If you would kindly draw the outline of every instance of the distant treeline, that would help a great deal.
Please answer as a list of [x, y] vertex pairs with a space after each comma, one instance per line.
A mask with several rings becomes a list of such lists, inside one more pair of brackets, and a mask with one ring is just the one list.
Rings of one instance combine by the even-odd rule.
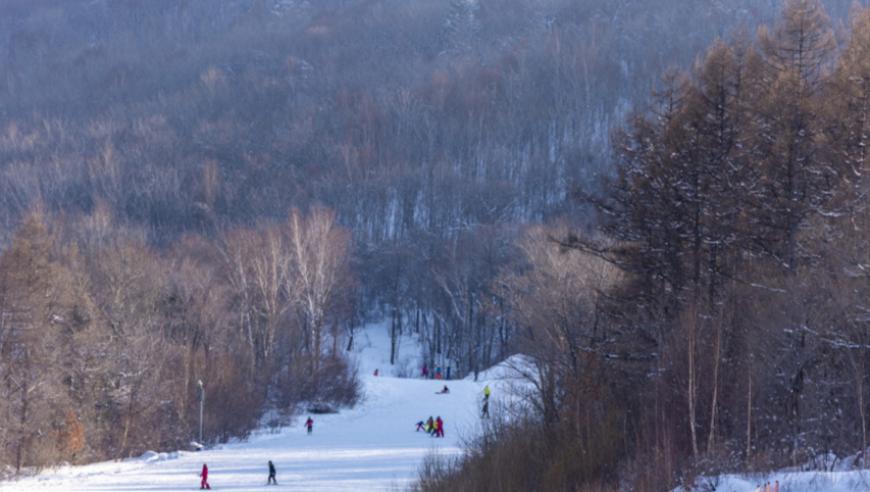
[[[751, 0], [709, 1], [493, 0], [317, 0], [7, 0], [0, 7], [0, 242], [7, 245], [21, 218], [36, 207], [51, 215], [88, 215], [103, 206], [117, 224], [145, 231], [145, 243], [163, 248], [190, 231], [214, 239], [228, 229], [284, 220], [293, 207], [328, 206], [351, 233], [355, 268], [361, 279], [356, 312], [389, 312], [397, 333], [410, 324], [427, 334], [431, 363], [451, 364], [459, 374], [490, 365], [509, 351], [512, 328], [494, 283], [502, 267], [516, 261], [517, 225], [563, 218], [580, 225], [591, 223], [590, 208], [570, 199], [573, 190], [595, 191], [600, 176], [612, 172], [611, 129], [646, 95], [662, 71], [673, 64], [687, 66], [715, 35], [754, 27], [760, 19], [772, 19], [780, 2]], [[829, 0], [841, 17], [851, 0]]]

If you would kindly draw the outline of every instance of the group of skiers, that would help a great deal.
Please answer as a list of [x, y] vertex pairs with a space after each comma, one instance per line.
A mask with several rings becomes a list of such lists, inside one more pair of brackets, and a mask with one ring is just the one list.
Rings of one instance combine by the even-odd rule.
[[773, 484], [767, 481], [764, 485], [760, 485], [752, 492], [779, 492], [779, 483], [777, 479]]
[[[425, 421], [418, 421], [416, 424], [416, 432], [423, 431], [433, 437], [444, 438], [444, 422], [440, 415], [435, 418], [431, 416]], [[491, 393], [490, 387], [486, 385], [483, 391], [482, 417], [489, 417], [489, 401]], [[200, 488], [210, 490], [211, 488], [208, 482], [208, 469], [207, 464], [203, 463], [200, 475], [201, 479], [201, 484]], [[779, 484], [777, 480], [773, 486], [769, 482], [763, 486], [759, 486], [754, 492], [779, 492]], [[276, 474], [276, 468], [272, 461], [268, 461], [268, 470], [269, 473], [267, 483], [277, 485]], [[309, 435], [313, 433], [313, 419], [309, 416], [305, 422], [305, 426]], [[437, 392], [439, 394], [449, 394], [449, 389], [445, 384], [441, 391]], [[424, 376], [427, 369], [424, 364]]]
[[416, 425], [416, 431], [418, 432], [422, 430], [433, 437], [444, 437], [444, 423], [440, 415], [435, 419], [431, 416], [425, 421], [418, 421]]
[[[210, 490], [211, 488], [208, 482], [208, 474], [209, 472], [207, 464], [204, 463], [199, 476], [201, 477], [201, 484], [200, 488], [206, 490]], [[277, 485], [276, 474], [276, 467], [270, 459], [268, 462], [268, 474], [267, 485]]]
[[[434, 421], [431, 416], [425, 421], [421, 420], [416, 423], [416, 431], [418, 432], [422, 430], [434, 437], [444, 437], [443, 426], [443, 421], [439, 415]], [[491, 388], [487, 384], [483, 390], [483, 396], [481, 414], [482, 418], [489, 418], [489, 402], [491, 394]], [[442, 389], [435, 394], [449, 394], [449, 389], [447, 385], [444, 385]], [[772, 491], [763, 491], [766, 492], [774, 492]]]
[[[212, 488], [208, 482], [208, 474], [209, 472], [207, 464], [204, 463], [199, 475], [201, 479], [200, 489], [209, 490]], [[272, 484], [277, 485], [276, 474], [276, 468], [273, 462], [269, 459], [268, 464], [268, 473], [267, 485]], [[308, 435], [312, 434], [314, 421], [310, 416], [309, 416], [304, 424], [307, 430]]]
[[431, 373], [428, 366], [425, 362], [421, 369], [421, 377], [425, 379], [430, 379], [430, 378], [438, 380], [445, 379], [449, 380], [451, 377], [451, 368], [449, 365], [446, 369], [446, 374], [442, 372], [442, 368], [439, 366], [434, 369]]

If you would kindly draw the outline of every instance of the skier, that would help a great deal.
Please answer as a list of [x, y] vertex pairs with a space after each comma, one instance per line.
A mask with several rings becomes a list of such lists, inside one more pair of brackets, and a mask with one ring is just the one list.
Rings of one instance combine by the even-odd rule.
[[311, 434], [313, 430], [313, 424], [314, 422], [310, 416], [309, 416], [305, 423], [305, 425], [307, 428], [307, 434]]
[[435, 374], [435, 379], [437, 380], [441, 380], [442, 378], [441, 366], [438, 367], [436, 367]]
[[423, 379], [428, 379], [428, 373], [429, 375], [428, 367], [426, 363], [424, 363], [424, 364], [421, 371]]
[[421, 420], [416, 423], [416, 431], [418, 432], [421, 430], [426, 430], [426, 429], [424, 421]]
[[431, 435], [435, 432], [435, 424], [434, 420], [432, 416], [430, 416], [427, 421], [426, 424], [426, 432]]
[[277, 485], [276, 474], [276, 469], [272, 461], [268, 461], [269, 474], [267, 484], [272, 484]]
[[204, 463], [200, 474], [201, 480], [201, 489], [206, 489], [210, 490], [210, 486], [208, 482], [208, 468], [206, 464]]
[[486, 385], [483, 391], [485, 400], [488, 400], [491, 394], [491, 390], [489, 386], [487, 385]]
[[376, 368], [374, 371], [374, 377], [378, 377], [379, 375], [379, 369]]
[[444, 436], [444, 425], [443, 421], [439, 415], [436, 419], [435, 423], [436, 429], [436, 437], [440, 437], [443, 438]]
[[482, 411], [482, 418], [488, 418], [489, 416], [489, 402], [488, 398], [485, 398], [483, 402]]
[[436, 392], [436, 394], [449, 394], [449, 389], [446, 384], [439, 392]]

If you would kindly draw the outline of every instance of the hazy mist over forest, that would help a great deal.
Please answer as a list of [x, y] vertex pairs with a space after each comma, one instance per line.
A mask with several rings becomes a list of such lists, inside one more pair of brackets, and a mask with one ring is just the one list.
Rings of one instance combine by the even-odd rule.
[[[5, 0], [0, 7], [0, 122], [3, 126], [0, 224], [7, 235], [23, 212], [38, 202], [53, 211], [89, 213], [97, 202], [105, 202], [123, 222], [147, 228], [157, 242], [186, 230], [285, 216], [289, 208], [317, 202], [332, 206], [362, 240], [390, 240], [422, 232], [444, 238], [465, 224], [536, 221], [572, 206], [564, 200], [571, 187], [589, 185], [608, 165], [609, 135], [631, 108], [640, 105], [668, 67], [687, 68], [712, 39], [741, 29], [749, 33], [778, 14], [780, 1], [704, 1], [492, 0], [486, 1], [104, 0]], [[826, 1], [834, 19], [844, 19], [850, 0]], [[113, 167], [111, 181], [96, 167]]]
[[870, 7], [865, 0], [0, 0], [0, 423], [0, 477], [61, 462], [81, 463], [133, 455], [148, 449], [177, 449], [196, 427], [197, 379], [209, 374], [208, 435], [219, 442], [250, 433], [267, 411], [288, 415], [301, 402], [352, 406], [360, 396], [359, 378], [346, 356], [359, 326], [386, 319], [393, 345], [410, 330], [422, 342], [424, 361], [472, 376], [518, 352], [533, 358], [537, 371], [530, 412], [498, 424], [496, 438], [473, 443], [466, 461], [431, 471], [423, 490], [495, 490], [489, 479], [505, 472], [503, 490], [617, 490], [662, 491], [702, 474], [800, 465], [823, 453], [843, 455], [867, 449], [870, 358], [869, 274]]

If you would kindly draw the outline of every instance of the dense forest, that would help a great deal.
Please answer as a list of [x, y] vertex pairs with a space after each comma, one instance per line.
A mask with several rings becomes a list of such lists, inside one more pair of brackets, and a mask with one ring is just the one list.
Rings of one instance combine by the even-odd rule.
[[[691, 486], [696, 475], [791, 466], [826, 469], [832, 456], [843, 457], [868, 448], [867, 380], [870, 357], [870, 255], [868, 155], [870, 140], [870, 10], [856, 5], [850, 16], [851, 32], [839, 39], [822, 5], [809, 0], [788, 1], [779, 19], [753, 34], [715, 41], [688, 71], [667, 71], [646, 108], [635, 112], [613, 139], [615, 172], [595, 192], [577, 191], [575, 199], [594, 208], [599, 219], [590, 230], [533, 229], [521, 245], [528, 265], [505, 281], [522, 348], [536, 358], [536, 410], [523, 420], [499, 424], [473, 446], [465, 462], [427, 466], [420, 486], [424, 490], [667, 490], [680, 483]], [[866, 468], [866, 456], [859, 452], [857, 465]]]
[[870, 13], [852, 0], [725, 1], [597, 0], [148, 0], [6, 0], [0, 8], [0, 408], [0, 462], [10, 470], [125, 456], [148, 449], [182, 447], [196, 432], [197, 380], [204, 380], [209, 400], [206, 437], [214, 441], [247, 434], [269, 409], [291, 414], [298, 405], [351, 405], [359, 395], [355, 375], [343, 355], [359, 325], [373, 318], [388, 318], [393, 335], [414, 330], [424, 342], [426, 360], [466, 376], [520, 351], [536, 360], [534, 411], [497, 424], [463, 461], [430, 468], [420, 481], [424, 490], [582, 490], [586, 487], [661, 490], [701, 472], [803, 463], [821, 453], [867, 449], [868, 275], [867, 145], [870, 133]]

